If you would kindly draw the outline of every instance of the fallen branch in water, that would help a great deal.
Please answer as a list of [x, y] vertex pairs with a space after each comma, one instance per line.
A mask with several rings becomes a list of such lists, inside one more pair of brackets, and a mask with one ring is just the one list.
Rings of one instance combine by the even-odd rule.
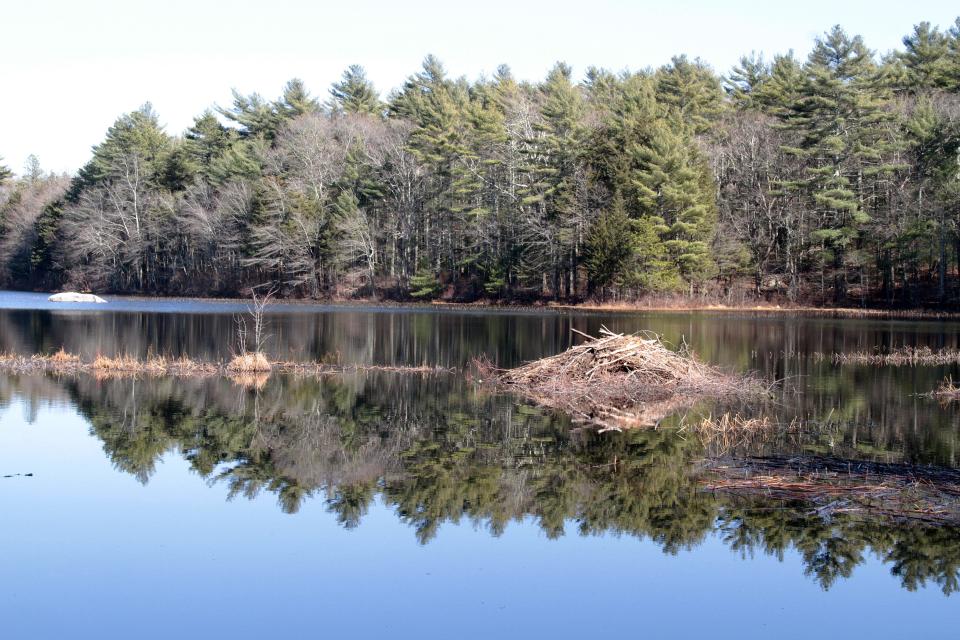
[[663, 418], [705, 397], [764, 395], [769, 389], [759, 381], [748, 376], [734, 375], [700, 362], [691, 354], [672, 351], [655, 334], [627, 335], [614, 333], [604, 328], [596, 338], [581, 333], [588, 340], [559, 354], [531, 362], [510, 370], [498, 370], [488, 360], [474, 359], [473, 365], [481, 378], [489, 379], [542, 405], [567, 411], [575, 420], [611, 429], [654, 425]]
[[920, 520], [942, 524], [960, 525], [960, 470], [945, 468], [837, 459], [813, 456], [788, 458], [775, 457], [712, 461], [707, 466], [707, 473], [702, 480], [704, 490], [743, 496], [759, 495], [770, 498], [809, 503], [820, 514], [840, 513], [867, 513], [903, 519]]

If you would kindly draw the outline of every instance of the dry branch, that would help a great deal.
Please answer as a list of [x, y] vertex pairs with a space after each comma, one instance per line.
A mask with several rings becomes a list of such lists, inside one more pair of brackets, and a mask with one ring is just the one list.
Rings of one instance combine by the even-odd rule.
[[776, 457], [713, 461], [707, 464], [708, 473], [702, 480], [704, 490], [743, 496], [756, 496], [809, 503], [817, 513], [866, 513], [910, 520], [920, 520], [953, 526], [960, 525], [960, 470], [955, 469], [808, 456], [791, 458]]

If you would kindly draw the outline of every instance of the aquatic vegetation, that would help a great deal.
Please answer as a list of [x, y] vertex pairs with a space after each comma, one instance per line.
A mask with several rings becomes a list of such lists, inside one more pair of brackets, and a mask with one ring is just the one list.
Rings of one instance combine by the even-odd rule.
[[940, 385], [933, 391], [929, 395], [942, 401], [949, 402], [960, 400], [960, 388], [954, 382], [951, 376], [942, 381]]
[[930, 366], [960, 364], [960, 349], [948, 349], [934, 350], [928, 347], [911, 347], [907, 346], [895, 349], [885, 353], [875, 352], [863, 352], [835, 353], [832, 360], [838, 364], [901, 366]]
[[91, 374], [97, 377], [157, 376], [188, 377], [222, 376], [236, 381], [243, 386], [250, 386], [246, 374], [259, 378], [272, 372], [300, 376], [321, 376], [345, 372], [378, 371], [399, 373], [428, 374], [451, 373], [456, 369], [436, 366], [422, 365], [409, 366], [366, 364], [333, 364], [329, 358], [313, 361], [270, 361], [262, 352], [240, 354], [227, 362], [198, 360], [183, 356], [176, 358], [152, 355], [142, 359], [129, 354], [110, 356], [99, 354], [91, 361], [84, 361], [78, 356], [61, 350], [52, 355], [37, 354], [28, 356], [5, 353], [0, 354], [0, 370], [12, 373], [23, 373]]
[[226, 367], [231, 371], [250, 373], [261, 373], [271, 371], [272, 367], [264, 354], [260, 352], [255, 352], [251, 353], [245, 353], [235, 356]]

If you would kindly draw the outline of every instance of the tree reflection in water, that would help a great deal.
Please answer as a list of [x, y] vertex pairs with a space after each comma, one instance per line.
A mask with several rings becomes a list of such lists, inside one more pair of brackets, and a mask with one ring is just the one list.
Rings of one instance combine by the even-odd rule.
[[322, 499], [343, 527], [359, 527], [371, 503], [379, 498], [413, 529], [420, 543], [429, 543], [443, 523], [468, 521], [500, 536], [512, 521], [533, 520], [550, 539], [562, 536], [572, 528], [581, 535], [626, 535], [652, 540], [669, 554], [692, 548], [716, 531], [730, 550], [746, 556], [759, 552], [781, 558], [792, 548], [801, 554], [807, 571], [825, 589], [851, 574], [870, 551], [882, 559], [907, 590], [933, 582], [949, 595], [960, 587], [960, 531], [954, 528], [841, 513], [824, 516], [804, 505], [761, 497], [741, 497], [703, 491], [697, 477], [706, 452], [701, 441], [670, 428], [601, 433], [574, 428], [565, 417], [475, 388], [453, 377], [370, 373], [310, 379], [275, 377], [260, 388], [244, 388], [222, 379], [96, 380], [87, 376], [58, 379], [42, 376], [0, 378], [0, 403], [17, 396], [32, 402], [68, 398], [86, 419], [115, 467], [147, 484], [163, 454], [179, 454], [210, 484], [226, 486], [230, 498], [275, 494], [282, 511], [294, 514], [308, 498]]

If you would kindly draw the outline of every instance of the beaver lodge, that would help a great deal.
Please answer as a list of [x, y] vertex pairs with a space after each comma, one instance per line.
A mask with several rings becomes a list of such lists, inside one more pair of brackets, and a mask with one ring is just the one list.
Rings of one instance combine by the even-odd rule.
[[654, 425], [664, 417], [701, 399], [709, 397], [764, 395], [769, 389], [755, 378], [730, 373], [701, 362], [688, 350], [674, 351], [668, 348], [656, 334], [619, 334], [602, 327], [598, 338], [573, 330], [587, 340], [557, 355], [537, 360], [509, 370], [498, 370], [485, 361], [475, 361], [480, 374], [542, 405], [563, 410], [579, 421], [603, 427], [618, 429], [625, 427]]

